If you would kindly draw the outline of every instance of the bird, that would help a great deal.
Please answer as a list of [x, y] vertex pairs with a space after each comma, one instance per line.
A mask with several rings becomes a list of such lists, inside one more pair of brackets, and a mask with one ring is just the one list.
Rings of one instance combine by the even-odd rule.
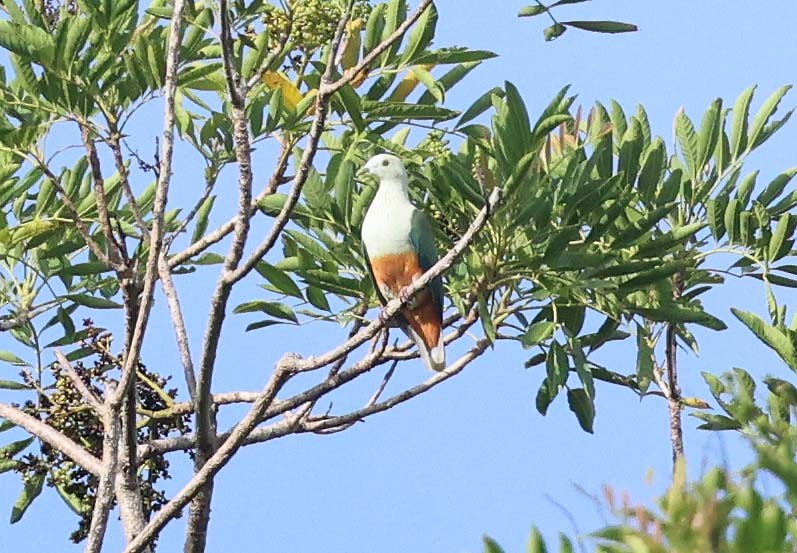
[[[362, 170], [378, 178], [379, 186], [363, 220], [361, 234], [366, 262], [380, 300], [383, 306], [392, 298], [407, 299], [408, 287], [439, 259], [432, 225], [427, 215], [412, 204], [408, 192], [409, 180], [407, 172], [401, 160], [392, 154], [377, 154], [368, 160]], [[443, 297], [442, 279], [438, 276], [412, 299], [396, 316], [394, 326], [399, 326], [417, 346], [422, 360], [426, 367], [434, 371], [442, 371], [445, 367], [445, 351], [442, 331]]]

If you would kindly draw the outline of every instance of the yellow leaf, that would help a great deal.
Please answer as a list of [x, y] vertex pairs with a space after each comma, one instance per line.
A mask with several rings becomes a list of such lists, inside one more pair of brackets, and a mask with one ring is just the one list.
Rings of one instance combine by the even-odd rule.
[[[417, 86], [419, 81], [415, 73], [411, 71], [409, 71], [402, 81], [396, 87], [388, 99], [391, 102], [403, 102], [412, 92]], [[435, 66], [430, 64], [417, 66], [427, 71], [431, 70]]]
[[263, 74], [262, 79], [263, 83], [270, 89], [281, 89], [284, 103], [285, 106], [292, 110], [295, 109], [296, 105], [302, 100], [303, 96], [296, 86], [281, 73], [273, 71], [268, 71]]

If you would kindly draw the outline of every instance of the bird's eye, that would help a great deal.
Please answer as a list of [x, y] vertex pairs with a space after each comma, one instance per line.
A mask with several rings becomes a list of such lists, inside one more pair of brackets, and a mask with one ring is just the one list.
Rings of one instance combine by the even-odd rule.
[[388, 166], [389, 164], [389, 160], [384, 160], [382, 163], [383, 166]]

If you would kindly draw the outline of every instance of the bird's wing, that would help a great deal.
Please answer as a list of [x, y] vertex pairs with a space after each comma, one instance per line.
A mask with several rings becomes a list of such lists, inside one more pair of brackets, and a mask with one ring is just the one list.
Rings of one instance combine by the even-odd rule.
[[[415, 208], [412, 215], [410, 238], [413, 246], [418, 256], [420, 267], [425, 272], [435, 264], [438, 260], [438, 252], [434, 238], [434, 231], [430, 220], [425, 213]], [[443, 287], [442, 278], [439, 276], [432, 280], [430, 287], [434, 301], [439, 310], [442, 318], [443, 302]]]

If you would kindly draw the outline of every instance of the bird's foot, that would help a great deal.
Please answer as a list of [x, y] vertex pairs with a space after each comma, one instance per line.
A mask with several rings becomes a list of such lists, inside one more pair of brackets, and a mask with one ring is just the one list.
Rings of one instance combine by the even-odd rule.
[[404, 303], [407, 303], [410, 299], [412, 294], [411, 293], [410, 286], [405, 286], [400, 289], [398, 295], [399, 299]]
[[381, 307], [378, 314], [378, 319], [380, 323], [387, 326], [389, 324], [393, 317], [388, 315], [386, 309], [387, 308]]

